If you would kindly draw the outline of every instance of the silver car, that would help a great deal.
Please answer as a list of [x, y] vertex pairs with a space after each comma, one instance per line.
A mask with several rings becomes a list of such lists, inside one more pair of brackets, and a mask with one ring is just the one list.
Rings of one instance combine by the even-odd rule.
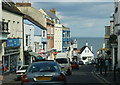
[[22, 80], [22, 85], [36, 85], [43, 84], [41, 85], [46, 84], [44, 85], [48, 84], [55, 85], [53, 84], [57, 85], [55, 84], [59, 85], [63, 85], [66, 84], [66, 75], [65, 77], [64, 73], [61, 72], [61, 69], [58, 63], [51, 61], [38, 61], [40, 62], [35, 62], [33, 63], [29, 66], [27, 71], [25, 75], [23, 75]]

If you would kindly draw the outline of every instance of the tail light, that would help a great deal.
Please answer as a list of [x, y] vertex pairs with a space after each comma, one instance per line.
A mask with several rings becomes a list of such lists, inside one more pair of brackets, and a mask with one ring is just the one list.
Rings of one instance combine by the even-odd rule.
[[65, 76], [61, 73], [59, 78], [58, 81], [64, 81], [65, 80]]
[[22, 80], [22, 82], [30, 82], [26, 76], [27, 75], [23, 75]]
[[70, 67], [66, 67], [69, 69], [70, 69]]

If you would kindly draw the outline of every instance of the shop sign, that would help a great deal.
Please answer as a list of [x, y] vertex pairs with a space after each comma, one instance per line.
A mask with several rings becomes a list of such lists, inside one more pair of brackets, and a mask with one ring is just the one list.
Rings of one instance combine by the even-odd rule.
[[19, 39], [7, 39], [6, 43], [6, 47], [12, 47], [21, 46], [21, 40]]

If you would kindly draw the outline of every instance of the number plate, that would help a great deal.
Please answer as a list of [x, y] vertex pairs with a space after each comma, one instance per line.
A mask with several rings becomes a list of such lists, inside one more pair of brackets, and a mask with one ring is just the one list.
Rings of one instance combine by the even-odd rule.
[[36, 79], [37, 81], [42, 80], [51, 80], [51, 77], [37, 77]]

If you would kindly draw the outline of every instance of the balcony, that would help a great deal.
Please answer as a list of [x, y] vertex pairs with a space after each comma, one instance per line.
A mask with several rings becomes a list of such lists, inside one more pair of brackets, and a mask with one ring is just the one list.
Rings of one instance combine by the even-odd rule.
[[1, 29], [0, 30], [0, 40], [7, 40], [7, 35], [9, 34], [8, 29], [9, 31], [8, 27], [8, 23], [6, 22], [0, 22], [0, 28], [3, 28]]

